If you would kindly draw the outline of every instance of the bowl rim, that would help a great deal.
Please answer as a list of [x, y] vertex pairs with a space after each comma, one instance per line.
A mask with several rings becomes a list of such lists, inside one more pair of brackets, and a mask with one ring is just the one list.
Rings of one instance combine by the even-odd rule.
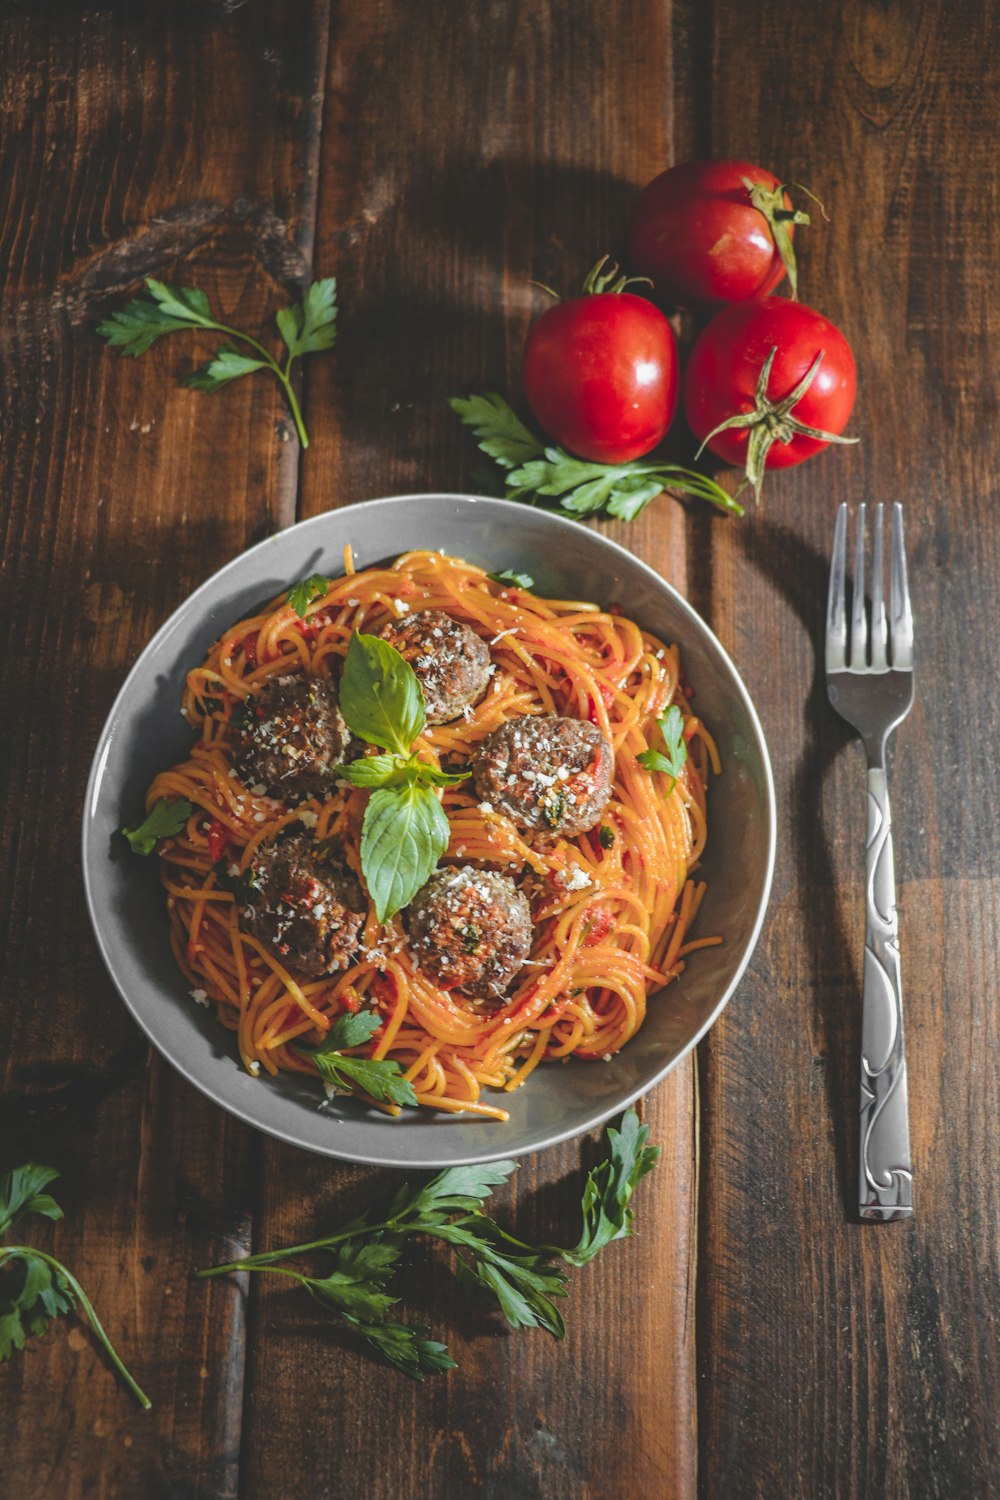
[[[429, 1170], [462, 1165], [476, 1165], [545, 1150], [597, 1128], [644, 1097], [694, 1050], [722, 1014], [741, 982], [758, 943], [772, 889], [777, 843], [777, 812], [774, 779], [769, 749], [757, 711], [739, 671], [713, 630], [671, 583], [630, 549], [601, 532], [586, 528], [598, 547], [646, 574], [651, 584], [670, 595], [673, 604], [710, 643], [723, 662], [760, 748], [764, 795], [762, 799], [767, 844], [764, 875], [753, 922], [732, 977], [704, 1022], [676, 1054], [637, 1088], [630, 1089], [610, 1106], [599, 1104], [585, 1122], [559, 1128], [532, 1143], [518, 1147], [508, 1144], [456, 1156], [431, 1153], [418, 1164], [378, 1151], [337, 1148], [336, 1138], [321, 1146], [289, 1129], [261, 1121], [235, 1101], [221, 1097], [154, 1034], [119, 974], [111, 944], [102, 929], [90, 868], [90, 847], [101, 782], [113, 735], [135, 681], [145, 673], [148, 659], [204, 598], [209, 597], [228, 576], [294, 533], [302, 537], [343, 520], [348, 515], [417, 504], [432, 500], [508, 509], [516, 503], [505, 499], [455, 491], [431, 491], [383, 496], [339, 506], [284, 527], [235, 555], [186, 595], [144, 645], [117, 692], [97, 738], [85, 789], [80, 844], [84, 891], [89, 919], [104, 966], [129, 1014], [161, 1056], [212, 1103], [249, 1126], [284, 1143], [340, 1161], [405, 1170]], [[579, 535], [580, 521], [546, 510], [534, 510], [535, 517], [543, 517], [557, 529]]]

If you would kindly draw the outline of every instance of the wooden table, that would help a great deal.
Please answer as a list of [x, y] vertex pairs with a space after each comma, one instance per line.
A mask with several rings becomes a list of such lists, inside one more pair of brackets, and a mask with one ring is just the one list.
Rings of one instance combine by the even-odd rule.
[[[1000, 598], [996, 382], [998, 14], [974, 1], [826, 5], [542, 0], [451, 5], [397, 0], [178, 0], [174, 3], [7, 4], [1, 23], [0, 210], [5, 782], [2, 1166], [33, 1157], [59, 1166], [66, 1221], [38, 1238], [74, 1266], [155, 1405], [144, 1415], [115, 1383], [82, 1326], [68, 1320], [0, 1370], [6, 1500], [488, 1496], [495, 1500], [658, 1500], [662, 1497], [981, 1497], [1000, 1494], [998, 1286], [997, 711], [992, 635]], [[343, 1345], [307, 1298], [278, 1284], [194, 1283], [192, 1268], [304, 1236], [396, 1185], [392, 1173], [332, 1165], [266, 1139], [222, 1114], [152, 1055], [113, 992], [87, 926], [76, 850], [84, 780], [100, 724], [129, 665], [161, 620], [215, 567], [273, 530], [330, 507], [392, 492], [469, 487], [480, 458], [446, 406], [448, 394], [515, 387], [524, 331], [544, 302], [530, 279], [569, 289], [602, 250], [620, 250], [624, 213], [637, 188], [674, 159], [737, 154], [812, 185], [832, 215], [799, 238], [803, 293], [849, 332], [860, 361], [859, 444], [768, 482], [764, 507], [738, 523], [662, 498], [634, 525], [608, 528], [685, 591], [732, 652], [761, 711], [777, 774], [781, 843], [770, 917], [747, 978], [713, 1033], [644, 1106], [665, 1159], [637, 1198], [639, 1233], [574, 1278], [567, 1343], [508, 1330], [465, 1306], [445, 1265], [421, 1261], [404, 1289], [450, 1344], [461, 1368], [417, 1386]], [[854, 1221], [864, 801], [861, 753], [827, 709], [817, 655], [834, 505], [864, 499], [905, 500], [918, 613], [919, 697], [893, 761], [918, 1213], [911, 1223], [875, 1228]], [[198, 283], [241, 325], [261, 329], [287, 290], [313, 275], [337, 274], [342, 304], [338, 349], [305, 369], [303, 400], [314, 444], [302, 454], [274, 384], [244, 380], [211, 400], [174, 383], [196, 351], [169, 340], [135, 363], [110, 354], [93, 330], [148, 274]], [[570, 1239], [594, 1138], [528, 1159], [497, 1208], [526, 1237]]]

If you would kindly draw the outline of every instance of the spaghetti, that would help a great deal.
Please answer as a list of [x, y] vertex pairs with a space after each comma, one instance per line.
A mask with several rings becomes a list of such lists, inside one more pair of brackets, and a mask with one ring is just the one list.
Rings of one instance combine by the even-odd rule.
[[[318, 1043], [343, 1010], [376, 1010], [383, 1023], [363, 1054], [399, 1061], [422, 1106], [504, 1120], [508, 1113], [483, 1097], [484, 1090], [514, 1090], [544, 1059], [610, 1059], [643, 1025], [648, 995], [680, 974], [690, 951], [722, 939], [688, 936], [705, 888], [693, 878], [706, 838], [705, 785], [709, 769], [719, 770], [715, 744], [691, 708], [676, 646], [663, 644], [620, 614], [589, 603], [550, 600], [490, 580], [482, 570], [432, 551], [408, 553], [390, 567], [354, 572], [348, 550], [346, 574], [318, 593], [302, 619], [283, 595], [255, 616], [232, 625], [188, 678], [181, 711], [199, 734], [188, 759], [155, 777], [146, 800], [187, 798], [195, 810], [180, 833], [161, 846], [172, 948], [197, 1000], [215, 1004], [220, 1022], [235, 1032], [240, 1057], [250, 1073], [316, 1072], [301, 1049]], [[240, 924], [237, 899], [228, 885], [248, 869], [259, 846], [296, 823], [341, 842], [349, 868], [360, 875], [359, 841], [368, 792], [339, 781], [326, 801], [315, 798], [290, 806], [241, 781], [233, 764], [229, 719], [233, 707], [278, 674], [301, 673], [336, 679], [354, 630], [377, 633], [392, 619], [417, 609], [439, 609], [472, 627], [489, 644], [494, 669], [486, 696], [454, 722], [427, 726], [414, 747], [422, 757], [451, 770], [465, 768], [488, 733], [515, 716], [543, 712], [591, 721], [610, 739], [616, 753], [612, 795], [598, 828], [572, 838], [519, 830], [503, 812], [478, 801], [470, 781], [441, 791], [451, 830], [445, 862], [496, 869], [516, 879], [530, 902], [534, 933], [530, 957], [501, 1002], [489, 1008], [444, 989], [417, 965], [400, 916], [381, 926], [370, 907], [354, 961], [344, 972], [305, 980]], [[657, 721], [672, 703], [681, 707], [688, 755], [678, 778], [644, 768], [636, 758], [658, 739]]]

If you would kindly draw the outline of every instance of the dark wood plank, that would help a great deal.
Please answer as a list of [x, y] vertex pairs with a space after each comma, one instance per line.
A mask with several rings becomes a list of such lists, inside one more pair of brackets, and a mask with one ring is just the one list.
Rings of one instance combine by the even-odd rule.
[[[993, 344], [1000, 322], [993, 254], [996, 234], [997, 17], [978, 5], [843, 5], [821, 17], [786, 2], [755, 9], [729, 0], [714, 9], [709, 146], [715, 154], [740, 154], [807, 182], [827, 201], [834, 221], [801, 236], [802, 292], [851, 336], [860, 364], [859, 446], [767, 483], [763, 512], [715, 537], [703, 602], [759, 702], [775, 760], [783, 838], [770, 923], [747, 984], [703, 1049], [703, 1214], [699, 1282], [701, 1488], [706, 1496], [953, 1497], [996, 1493], [1000, 1384], [991, 1291], [997, 1285], [1000, 1208], [991, 1131], [999, 1103], [995, 1050], [997, 771], [990, 745], [998, 727], [988, 622], [998, 608], [997, 453]], [[917, 608], [918, 703], [899, 735], [892, 771], [917, 1210], [913, 1222], [879, 1227], [855, 1222], [864, 820], [863, 756], [828, 710], [817, 664], [834, 505], [862, 500], [905, 501]]]
[[6, 809], [4, 836], [2, 1166], [33, 1156], [62, 1168], [66, 1222], [38, 1241], [57, 1248], [90, 1291], [120, 1350], [155, 1403], [149, 1415], [135, 1410], [78, 1324], [65, 1323], [0, 1370], [5, 1495], [12, 1500], [106, 1495], [216, 1497], [236, 1495], [243, 1401], [244, 1311], [238, 1288], [191, 1284], [191, 1269], [250, 1242], [255, 1141], [157, 1060], [152, 1060], [105, 977], [85, 917], [76, 850], [86, 768], [104, 713], [137, 651], [170, 610], [217, 565], [294, 514], [298, 453], [275, 388], [245, 381], [211, 402], [174, 384], [203, 351], [173, 340], [135, 363], [108, 353], [93, 332], [100, 311], [147, 273], [193, 279], [235, 317], [260, 324], [311, 253], [316, 155], [326, 30], [323, 6], [128, 5], [78, 10], [57, 3], [10, 7], [1, 32], [0, 261], [4, 267], [0, 464], [4, 497], [3, 720]]
[[[307, 371], [307, 400], [316, 434], [303, 472], [302, 514], [394, 491], [469, 488], [481, 460], [446, 406], [447, 395], [492, 388], [514, 390], [525, 329], [546, 300], [528, 286], [530, 277], [570, 290], [604, 249], [617, 250], [629, 197], [671, 154], [670, 16], [560, 3], [421, 10], [380, 0], [342, 12], [331, 50], [317, 236], [318, 269], [339, 276], [343, 307], [337, 357]], [[686, 1497], [694, 1494], [693, 1239], [696, 1201], [693, 1074], [685, 1063], [648, 1103], [654, 1138], [665, 1147], [663, 1165], [642, 1188], [640, 1240], [614, 1248], [576, 1278], [567, 1311], [570, 1339], [562, 1347], [541, 1333], [513, 1335], [457, 1298], [447, 1269], [418, 1267], [403, 1284], [409, 1302], [449, 1342], [460, 1369], [417, 1386], [338, 1347], [303, 1299], [277, 1286], [259, 1286], [251, 1367], [255, 1406], [247, 1430], [244, 1483], [247, 1499], [287, 1493], [512, 1497]], [[396, 1185], [388, 1172], [332, 1170], [267, 1144], [258, 1243], [289, 1243]], [[585, 1166], [595, 1158], [596, 1142], [579, 1142], [526, 1161], [513, 1184], [496, 1196], [497, 1213], [528, 1238], [573, 1238]], [[684, 514], [666, 501], [629, 534], [629, 542], [684, 587]], [[295, 1428], [295, 1444], [272, 1442], [274, 1426]]]

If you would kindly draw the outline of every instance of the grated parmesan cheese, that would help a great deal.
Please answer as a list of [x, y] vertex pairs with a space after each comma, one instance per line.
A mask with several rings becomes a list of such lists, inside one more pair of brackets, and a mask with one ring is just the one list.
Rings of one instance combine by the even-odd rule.
[[190, 991], [191, 998], [200, 1006], [208, 1008], [210, 1002], [206, 991], [202, 988], [195, 988]]

